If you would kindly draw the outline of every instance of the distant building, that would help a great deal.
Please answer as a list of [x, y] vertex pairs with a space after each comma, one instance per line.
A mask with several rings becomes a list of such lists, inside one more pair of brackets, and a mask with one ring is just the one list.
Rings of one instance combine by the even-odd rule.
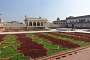
[[47, 24], [48, 29], [49, 28], [58, 28], [59, 26], [59, 25], [49, 22]]
[[0, 32], [5, 31], [4, 25], [1, 18], [0, 19]]
[[66, 25], [66, 20], [60, 20], [58, 17], [56, 21], [53, 21], [53, 24], [57, 25], [59, 29], [60, 28], [64, 28], [68, 25]]
[[67, 23], [67, 27], [70, 28], [90, 28], [90, 15], [87, 15], [83, 16], [79, 16], [75, 17], [71, 16], [66, 18]]
[[1, 32], [5, 31], [4, 24], [2, 23], [0, 23], [0, 32]]
[[24, 19], [26, 26], [27, 30], [39, 30], [46, 29], [47, 28], [47, 24], [48, 20], [44, 18], [38, 17], [40, 18], [27, 17], [25, 17], [25, 21]]
[[57, 20], [52, 22], [53, 23], [47, 22], [49, 21], [45, 18], [40, 18], [42, 17], [37, 18], [29, 17], [25, 17], [24, 22], [26, 23], [21, 23], [16, 21], [6, 22], [2, 22], [2, 20], [0, 17], [0, 31], [24, 31], [29, 30], [27, 31], [32, 30], [46, 30], [50, 28], [90, 28], [90, 15], [86, 15], [82, 16], [78, 16], [76, 17], [70, 16], [65, 19], [67, 20], [60, 20], [58, 17]]
[[24, 31], [26, 26], [25, 25], [25, 24], [15, 21], [10, 21], [12, 22], [5, 22], [4, 21], [3, 26], [5, 30], [6, 31]]

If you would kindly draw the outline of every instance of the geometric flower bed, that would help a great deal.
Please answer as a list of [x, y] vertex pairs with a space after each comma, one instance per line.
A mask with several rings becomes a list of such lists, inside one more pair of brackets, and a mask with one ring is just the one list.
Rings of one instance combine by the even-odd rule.
[[69, 41], [67, 41], [59, 39], [49, 36], [47, 36], [47, 34], [38, 33], [37, 36], [42, 37], [48, 40], [48, 42], [49, 40], [51, 44], [61, 45], [62, 46], [68, 48], [75, 48], [80, 47], [80, 46]]
[[37, 44], [37, 43], [32, 41], [32, 39], [27, 37], [23, 34], [19, 34], [15, 36], [17, 36], [17, 39], [20, 43], [20, 47], [18, 48], [19, 52], [23, 53], [24, 55], [30, 57], [35, 58], [43, 56], [46, 56], [47, 52], [47, 51], [41, 44]]
[[36, 58], [40, 57], [47, 56], [55, 54], [59, 52], [71, 50], [75, 48], [86, 46], [90, 44], [90, 34], [83, 33], [65, 32], [47, 32], [49, 33], [44, 32], [42, 33], [36, 33], [20, 34], [6, 34], [6, 35], [4, 34], [0, 35], [0, 60], [2, 59], [5, 60], [5, 59], [8, 60], [28, 60], [30, 58]]

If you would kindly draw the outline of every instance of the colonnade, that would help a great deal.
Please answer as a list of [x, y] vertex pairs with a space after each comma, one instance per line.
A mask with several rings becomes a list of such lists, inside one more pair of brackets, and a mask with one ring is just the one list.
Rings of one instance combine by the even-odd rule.
[[33, 26], [40, 27], [41, 25], [41, 27], [45, 26], [45, 23], [47, 22], [41, 21], [31, 21], [29, 22], [28, 20], [27, 26]]

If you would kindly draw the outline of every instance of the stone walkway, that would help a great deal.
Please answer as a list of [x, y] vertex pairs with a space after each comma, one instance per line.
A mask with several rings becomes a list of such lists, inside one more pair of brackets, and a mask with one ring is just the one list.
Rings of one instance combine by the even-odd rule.
[[22, 32], [0, 32], [0, 34], [15, 34], [26, 33], [32, 33], [43, 32], [54, 32], [52, 31], [24, 31]]
[[14, 34], [27, 33], [31, 33], [44, 32], [79, 32], [86, 33], [90, 33], [90, 32], [83, 31], [81, 30], [69, 31], [61, 31], [53, 29], [52, 30], [46, 31], [25, 31], [21, 32], [23, 31], [19, 32], [0, 32], [0, 34]]
[[90, 47], [88, 48], [87, 48], [78, 52], [77, 54], [73, 54], [69, 56], [59, 59], [60, 60], [90, 60]]
[[35, 59], [36, 60], [90, 60], [90, 46], [86, 47], [80, 48], [78, 48], [71, 51], [65, 52], [67, 53], [63, 52], [57, 53], [58, 54], [47, 57]]

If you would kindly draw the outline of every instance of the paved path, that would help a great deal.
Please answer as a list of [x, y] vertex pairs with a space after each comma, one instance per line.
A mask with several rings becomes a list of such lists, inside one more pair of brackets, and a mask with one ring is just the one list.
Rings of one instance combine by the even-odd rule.
[[58, 60], [90, 60], [90, 48], [87, 48], [83, 50], [76, 54], [71, 55], [66, 57], [64, 57]]
[[29, 31], [17, 32], [0, 32], [0, 34], [14, 34], [27, 33], [31, 33], [44, 32], [79, 32], [86, 33], [90, 33], [90, 32], [83, 31], [79, 30], [71, 31], [61, 31], [53, 29], [52, 30], [46, 31]]
[[26, 33], [32, 33], [43, 32], [54, 32], [52, 31], [24, 31], [22, 32], [0, 32], [0, 34], [15, 34]]
[[26, 33], [32, 33], [43, 32], [55, 32], [59, 30], [53, 29], [46, 31], [27, 31], [15, 32], [0, 32], [0, 34], [15, 34]]
[[90, 60], [90, 46], [86, 46], [88, 47], [78, 48], [74, 50], [70, 51], [69, 51], [65, 53], [64, 52], [60, 53], [58, 53], [55, 55], [44, 58], [40, 58], [35, 60]]

